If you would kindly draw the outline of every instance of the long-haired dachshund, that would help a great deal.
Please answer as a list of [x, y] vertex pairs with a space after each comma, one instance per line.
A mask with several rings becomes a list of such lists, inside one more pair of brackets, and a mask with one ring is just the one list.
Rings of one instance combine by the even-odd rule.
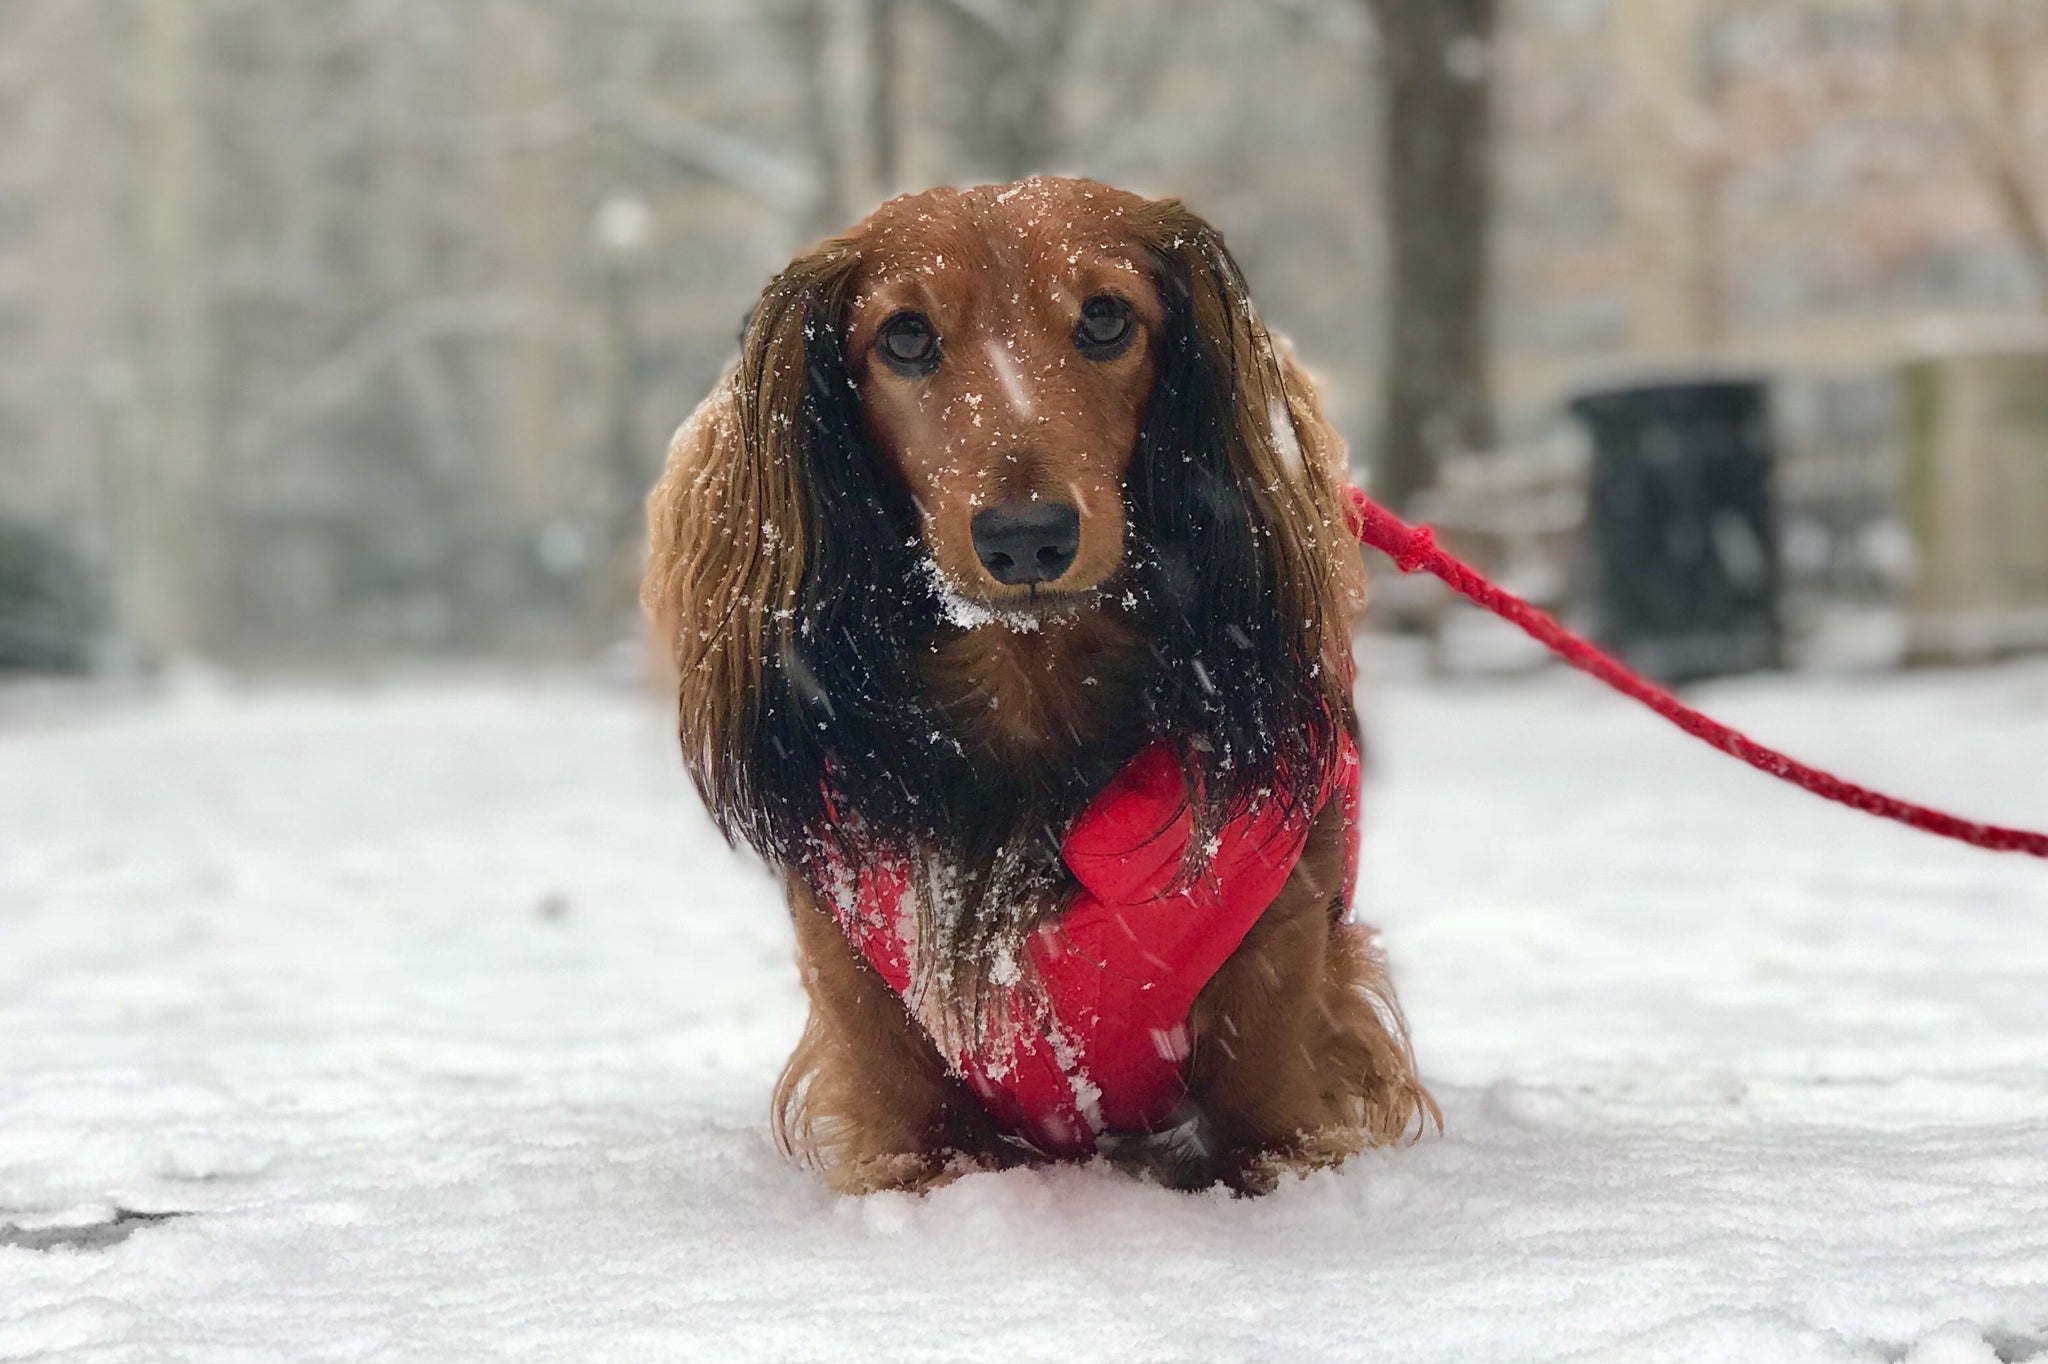
[[643, 594], [679, 673], [680, 733], [687, 766], [719, 827], [781, 870], [794, 920], [810, 1019], [775, 1092], [778, 1141], [845, 1192], [921, 1187], [964, 1170], [1097, 1154], [1175, 1187], [1269, 1188], [1281, 1171], [1327, 1165], [1434, 1121], [1373, 936], [1346, 916], [1356, 847], [1356, 759], [1349, 624], [1363, 605], [1363, 567], [1342, 515], [1343, 448], [1303, 373], [1258, 320], [1219, 233], [1175, 201], [1149, 201], [1090, 181], [1044, 179], [900, 197], [782, 270], [748, 318], [740, 357], [678, 434], [651, 504], [652, 555]]

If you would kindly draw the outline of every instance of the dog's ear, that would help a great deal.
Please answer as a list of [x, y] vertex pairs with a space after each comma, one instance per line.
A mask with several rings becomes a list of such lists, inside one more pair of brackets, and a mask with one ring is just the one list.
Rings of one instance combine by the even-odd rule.
[[677, 681], [678, 719], [686, 765], [723, 832], [771, 852], [765, 803], [751, 762], [763, 716], [763, 682], [791, 649], [798, 599], [820, 528], [815, 472], [821, 444], [857, 440], [858, 407], [842, 375], [821, 373], [820, 350], [836, 352], [856, 256], [850, 243], [834, 240], [792, 263], [771, 282], [748, 318], [740, 357], [679, 431], [649, 505], [650, 555], [641, 593], [660, 643], [670, 651]]
[[1150, 254], [1165, 315], [1154, 390], [1127, 484], [1133, 529], [1152, 583], [1167, 664], [1153, 699], [1156, 726], [1181, 740], [1223, 814], [1243, 808], [1279, 770], [1302, 773], [1326, 771], [1349, 706], [1349, 625], [1362, 575], [1357, 547], [1346, 531], [1340, 491], [1341, 442], [1322, 420], [1312, 393], [1254, 313], [1243, 279], [1219, 232], [1171, 199], [1135, 210], [1126, 221]]

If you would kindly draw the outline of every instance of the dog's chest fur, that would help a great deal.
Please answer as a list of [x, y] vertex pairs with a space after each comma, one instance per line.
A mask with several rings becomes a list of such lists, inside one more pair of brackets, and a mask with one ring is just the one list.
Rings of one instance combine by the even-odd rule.
[[1143, 674], [1150, 657], [1142, 633], [1131, 623], [1102, 609], [1088, 608], [1069, 616], [1047, 616], [1027, 630], [995, 625], [946, 631], [935, 643], [920, 677], [946, 730], [974, 756], [988, 760], [991, 784], [1014, 783], [1035, 793], [1072, 793], [1076, 787], [1101, 786], [1144, 742]]
[[1143, 694], [1152, 652], [1136, 624], [1109, 611], [1092, 608], [1038, 619], [1033, 630], [996, 624], [942, 631], [926, 654], [918, 678], [937, 726], [964, 751], [968, 759], [926, 846], [936, 882], [957, 884], [966, 894], [955, 902], [950, 928], [929, 943], [970, 972], [1013, 955], [1023, 933], [1069, 899], [1074, 886], [1059, 849], [1069, 825], [1148, 739]]

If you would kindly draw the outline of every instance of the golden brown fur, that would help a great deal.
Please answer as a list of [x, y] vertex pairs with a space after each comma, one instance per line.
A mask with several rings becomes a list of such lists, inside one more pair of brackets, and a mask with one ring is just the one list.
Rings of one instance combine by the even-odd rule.
[[[1175, 202], [1151, 202], [1086, 181], [1043, 181], [905, 197], [793, 263], [763, 295], [737, 362], [680, 432], [650, 506], [652, 549], [643, 596], [674, 662], [685, 760], [720, 822], [782, 860], [811, 1014], [776, 1093], [776, 1132], [785, 1149], [847, 1191], [922, 1186], [960, 1169], [1022, 1158], [998, 1137], [908, 1010], [856, 953], [820, 901], [798, 845], [781, 840], [758, 768], [765, 688], [808, 648], [801, 599], [834, 509], [814, 496], [819, 375], [813, 347], [820, 325], [838, 327], [866, 438], [915, 502], [918, 536], [945, 593], [976, 611], [1029, 614], [1032, 629], [939, 625], [909, 678], [950, 741], [1020, 801], [1058, 801], [1077, 773], [1109, 771], [1143, 739], [1158, 645], [1117, 599], [1126, 565], [1133, 451], [1161, 383], [1168, 305], [1158, 280], [1187, 281], [1179, 306], [1205, 337], [1227, 338], [1229, 462], [1258, 527], [1277, 616], [1330, 718], [1351, 727], [1349, 623], [1363, 604], [1363, 570], [1340, 513], [1344, 452], [1305, 375], [1253, 316], [1215, 232]], [[1173, 1184], [1266, 1188], [1280, 1169], [1321, 1165], [1414, 1131], [1437, 1112], [1418, 1080], [1383, 962], [1342, 905], [1343, 827], [1333, 801], [1284, 891], [1200, 997], [1192, 1016], [1189, 1120], [1171, 1133], [1125, 1138], [1115, 1157]], [[1010, 498], [1068, 501], [1080, 512], [1079, 548], [1066, 575], [1042, 589], [998, 582], [978, 561], [970, 525], [978, 509]], [[912, 383], [877, 359], [881, 327], [909, 308], [929, 317], [946, 340], [944, 365]], [[1139, 340], [1101, 363], [1076, 360], [1072, 342], [1081, 301], [1106, 289], [1128, 299]], [[973, 981], [989, 937], [948, 936], [945, 923], [923, 936], [963, 958], [940, 979]], [[1013, 936], [1059, 903], [1058, 886], [997, 925]]]
[[1344, 832], [1339, 804], [1333, 801], [1317, 820], [1300, 863], [1281, 894], [1198, 998], [1191, 1016], [1190, 1086], [1215, 1129], [1214, 1144], [1228, 1154], [1221, 1176], [1237, 1188], [1268, 1188], [1279, 1171], [1335, 1164], [1366, 1147], [1395, 1143], [1415, 1130], [1419, 1121], [1441, 1122], [1435, 1103], [1419, 1081], [1385, 963], [1367, 928], [1346, 921], [1343, 894]]

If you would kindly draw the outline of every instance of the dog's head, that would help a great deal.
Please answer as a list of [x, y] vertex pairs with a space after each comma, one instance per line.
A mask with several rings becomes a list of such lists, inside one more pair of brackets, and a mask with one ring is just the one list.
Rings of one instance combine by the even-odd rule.
[[1150, 201], [1086, 181], [1041, 180], [901, 197], [778, 274], [750, 316], [739, 362], [683, 430], [654, 503], [646, 598], [676, 652], [687, 760], [723, 827], [782, 863], [808, 861], [851, 806], [879, 837], [900, 836], [943, 824], [943, 772], [976, 762], [921, 703], [914, 669], [938, 632], [976, 621], [1117, 608], [1148, 634], [1156, 667], [1144, 697], [1153, 734], [1176, 742], [1217, 812], [1274, 786], [1276, 770], [1316, 771], [1329, 754], [1348, 682], [1346, 619], [1358, 572], [1336, 493], [1342, 448], [1256, 316], [1220, 234], [1175, 201]]
[[860, 394], [864, 429], [920, 511], [920, 534], [942, 585], [965, 598], [1002, 609], [1090, 593], [1118, 572], [1124, 562], [1124, 485], [1153, 389], [1168, 308], [1157, 287], [1155, 249], [1128, 221], [1143, 201], [1102, 188], [1041, 179], [1002, 189], [942, 190], [891, 202], [859, 229], [861, 264], [839, 328], [848, 376]]

